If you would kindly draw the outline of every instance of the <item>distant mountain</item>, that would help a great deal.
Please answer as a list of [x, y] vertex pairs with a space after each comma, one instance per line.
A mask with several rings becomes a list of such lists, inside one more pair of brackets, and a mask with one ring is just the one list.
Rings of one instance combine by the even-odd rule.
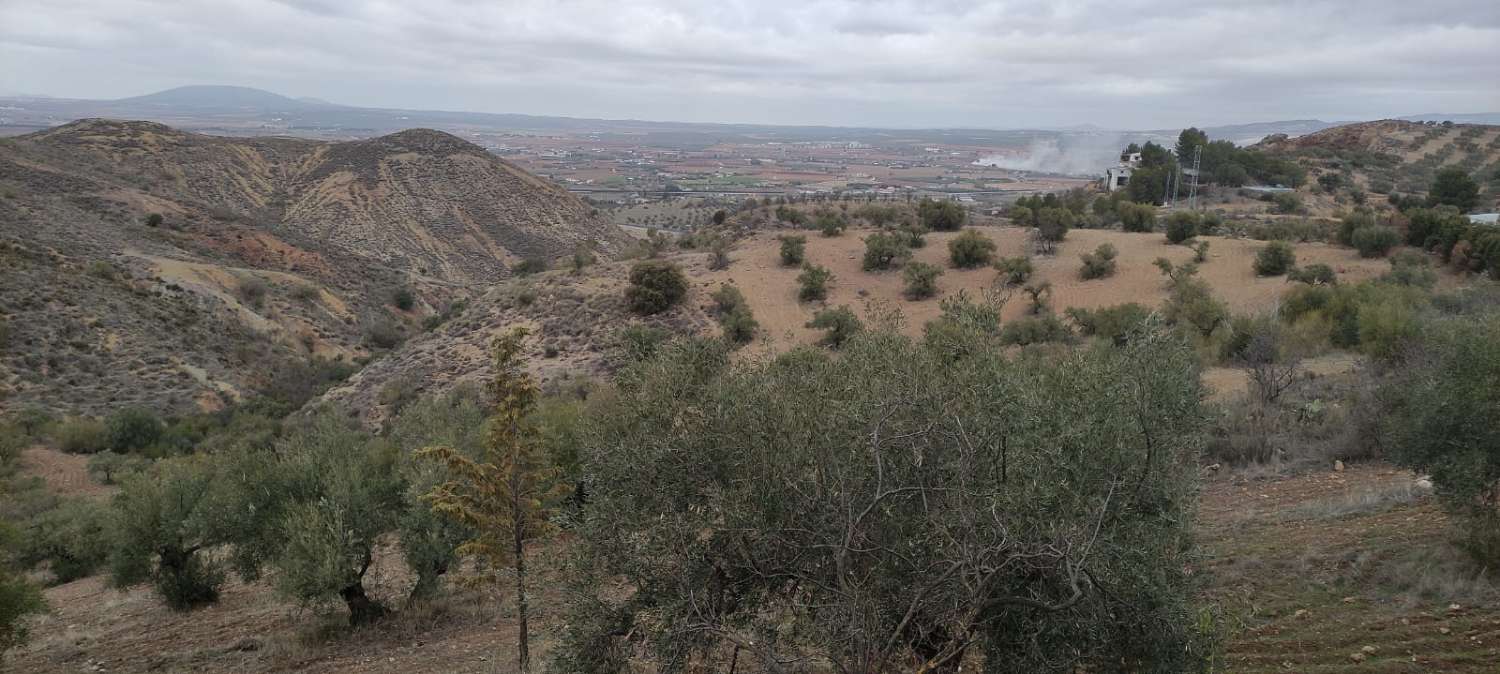
[[625, 244], [627, 237], [573, 195], [456, 136], [423, 128], [347, 143], [281, 137], [245, 138], [191, 134], [156, 123], [88, 119], [0, 141], [0, 221], [0, 313], [10, 332], [0, 356], [0, 401], [8, 405], [36, 404], [55, 410], [98, 413], [127, 403], [178, 411], [261, 389], [283, 364], [316, 355], [351, 360], [420, 330], [423, 321], [456, 300], [476, 295], [503, 278], [525, 257], [559, 258], [590, 241], [608, 254]]
[[294, 111], [318, 108], [339, 107], [316, 99], [297, 99], [254, 88], [234, 86], [210, 85], [192, 85], [179, 87], [146, 95], [115, 100], [113, 104], [125, 106], [143, 106], [184, 109], [202, 111]]
[[1398, 118], [1404, 121], [1433, 122], [1451, 121], [1455, 123], [1500, 125], [1500, 112], [1490, 112], [1486, 113], [1463, 113], [1459, 114], [1429, 113], [1409, 116]]

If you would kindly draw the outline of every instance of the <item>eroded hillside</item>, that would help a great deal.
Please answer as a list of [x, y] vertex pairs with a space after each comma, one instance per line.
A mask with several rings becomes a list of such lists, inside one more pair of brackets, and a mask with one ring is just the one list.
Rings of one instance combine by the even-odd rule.
[[318, 356], [351, 361], [418, 331], [423, 319], [509, 275], [522, 258], [561, 256], [583, 245], [607, 252], [619, 246], [623, 236], [568, 193], [452, 135], [420, 128], [366, 141], [329, 143], [286, 138], [237, 139], [188, 134], [154, 123], [87, 120], [0, 142], [0, 261], [7, 281], [0, 288], [4, 341], [0, 343], [0, 404], [95, 412], [131, 403], [167, 408], [213, 406], [255, 387], [282, 363]]

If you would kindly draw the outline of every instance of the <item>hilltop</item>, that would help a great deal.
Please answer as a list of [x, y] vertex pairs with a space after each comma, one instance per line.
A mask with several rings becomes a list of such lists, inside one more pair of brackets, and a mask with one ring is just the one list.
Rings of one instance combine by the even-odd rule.
[[353, 362], [416, 331], [424, 318], [502, 278], [525, 257], [565, 255], [582, 244], [612, 251], [624, 237], [569, 193], [447, 133], [416, 129], [362, 141], [335, 143], [286, 138], [229, 138], [188, 133], [155, 123], [89, 119], [0, 142], [0, 257], [9, 281], [0, 291], [0, 310], [8, 334], [0, 355], [0, 397], [8, 405], [39, 404], [58, 409], [95, 412], [129, 403], [171, 409], [215, 406], [255, 388], [280, 364], [318, 357]]

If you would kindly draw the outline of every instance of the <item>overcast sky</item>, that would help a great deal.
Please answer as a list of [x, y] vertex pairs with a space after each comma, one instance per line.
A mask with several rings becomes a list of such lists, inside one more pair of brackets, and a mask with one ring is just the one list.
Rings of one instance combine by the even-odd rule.
[[1354, 120], [1433, 112], [1500, 112], [1500, 0], [1029, 1], [1011, 2], [828, 0], [0, 0], [0, 92], [102, 99], [131, 96], [186, 84], [234, 84], [355, 105], [660, 120], [884, 126], [1054, 127], [1089, 123], [1112, 128], [1156, 128], [1307, 118]]

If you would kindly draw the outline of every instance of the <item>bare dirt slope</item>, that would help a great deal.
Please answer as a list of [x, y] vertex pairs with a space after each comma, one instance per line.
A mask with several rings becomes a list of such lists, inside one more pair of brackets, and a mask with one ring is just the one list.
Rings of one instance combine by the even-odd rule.
[[[210, 406], [244, 393], [277, 362], [317, 355], [353, 359], [365, 355], [370, 334], [415, 332], [423, 317], [506, 276], [523, 256], [564, 256], [583, 243], [611, 252], [624, 236], [569, 193], [449, 134], [419, 129], [363, 141], [329, 143], [287, 138], [239, 139], [188, 134], [154, 123], [85, 120], [0, 142], [0, 294], [0, 406], [38, 405], [63, 411], [97, 413], [128, 403], [168, 409]], [[411, 309], [393, 307], [398, 288], [412, 293]]]

